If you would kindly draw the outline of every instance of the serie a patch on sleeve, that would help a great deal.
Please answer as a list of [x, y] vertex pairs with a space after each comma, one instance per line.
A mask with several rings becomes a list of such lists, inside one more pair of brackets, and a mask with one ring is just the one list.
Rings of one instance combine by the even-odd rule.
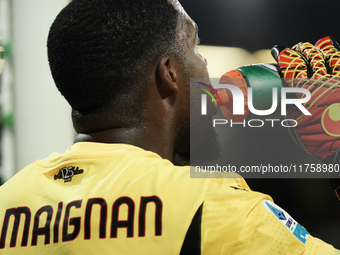
[[275, 215], [284, 226], [295, 236], [303, 243], [305, 244], [308, 238], [309, 234], [310, 233], [297, 222], [285, 211], [281, 208], [272, 202], [268, 200], [263, 200], [262, 204], [268, 211]]

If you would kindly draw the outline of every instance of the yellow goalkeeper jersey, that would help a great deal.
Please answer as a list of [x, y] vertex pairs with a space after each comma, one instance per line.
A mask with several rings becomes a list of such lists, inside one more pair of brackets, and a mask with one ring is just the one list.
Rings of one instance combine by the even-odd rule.
[[333, 247], [312, 236], [285, 211], [273, 203], [270, 197], [261, 193], [251, 191], [243, 179], [235, 174], [232, 178], [210, 179], [190, 179], [190, 167], [178, 167], [154, 153], [126, 144], [108, 144], [81, 142], [73, 145], [64, 154], [54, 153], [47, 158], [29, 165], [0, 187], [0, 254], [50, 254], [86, 254], [205, 254], [333, 254], [337, 252]]

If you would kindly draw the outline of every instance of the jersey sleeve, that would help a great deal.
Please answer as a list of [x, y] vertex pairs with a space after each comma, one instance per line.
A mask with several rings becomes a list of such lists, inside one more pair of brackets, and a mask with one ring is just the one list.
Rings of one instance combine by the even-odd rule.
[[258, 192], [251, 191], [245, 182], [242, 178], [230, 179], [214, 179], [207, 191], [203, 207], [202, 224], [202, 254], [302, 254], [306, 255], [331, 254], [340, 254], [332, 246], [312, 236], [297, 222], [286, 212], [281, 208], [273, 203], [271, 197]]

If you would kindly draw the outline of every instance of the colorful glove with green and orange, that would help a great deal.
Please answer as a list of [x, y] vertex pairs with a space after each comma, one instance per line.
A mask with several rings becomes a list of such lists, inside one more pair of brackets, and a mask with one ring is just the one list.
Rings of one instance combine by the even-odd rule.
[[[294, 129], [293, 138], [302, 145], [307, 152], [321, 159], [326, 163], [333, 164], [340, 162], [338, 155], [340, 151], [340, 51], [340, 47], [338, 43], [330, 37], [321, 38], [315, 45], [308, 43], [300, 43], [296, 45], [291, 49], [275, 46], [272, 50], [272, 54], [280, 66], [282, 74], [288, 86], [307, 89], [311, 94], [311, 99], [303, 105], [312, 115], [304, 115], [299, 111], [295, 110], [287, 112], [287, 118], [296, 120], [298, 124]], [[305, 95], [301, 93], [296, 96], [301, 98]]]

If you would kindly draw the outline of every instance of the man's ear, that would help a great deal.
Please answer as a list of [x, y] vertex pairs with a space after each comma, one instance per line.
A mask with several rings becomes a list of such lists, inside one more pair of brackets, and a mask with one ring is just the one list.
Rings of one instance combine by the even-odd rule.
[[175, 67], [178, 67], [178, 63], [172, 58], [170, 58], [166, 56], [162, 56], [158, 61], [156, 71], [156, 80], [158, 89], [160, 96], [164, 99], [168, 97], [178, 93], [179, 77], [178, 69]]

